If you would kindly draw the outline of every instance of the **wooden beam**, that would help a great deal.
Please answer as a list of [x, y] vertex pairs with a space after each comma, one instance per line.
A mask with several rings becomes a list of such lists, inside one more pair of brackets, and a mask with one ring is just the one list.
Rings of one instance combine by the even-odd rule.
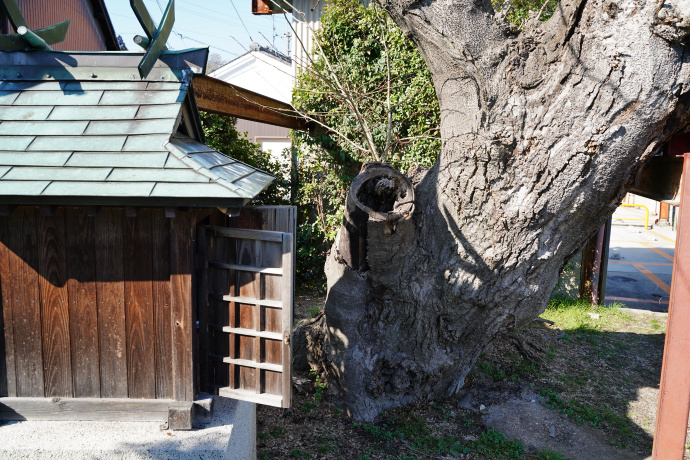
[[86, 211], [87, 216], [90, 217], [94, 217], [98, 215], [101, 209], [101, 207], [99, 206], [87, 206]]
[[295, 112], [291, 105], [285, 103], [207, 76], [195, 76], [192, 85], [198, 109], [203, 111], [245, 119], [302, 131], [307, 131], [307, 122]]
[[646, 164], [640, 175], [637, 183], [629, 191], [644, 197], [658, 201], [665, 201], [677, 205], [679, 201], [681, 175], [683, 168], [683, 157], [675, 157], [657, 156], [650, 159]]
[[690, 346], [690, 212], [686, 212], [690, 206], [690, 153], [685, 153], [681, 198], [681, 211], [678, 227], [670, 297], [664, 353], [661, 375], [660, 391], [653, 448], [653, 460], [682, 459], [684, 455], [690, 405], [690, 362], [688, 356]]
[[0, 398], [0, 420], [51, 420], [74, 421], [153, 421], [168, 422], [169, 412], [169, 407], [179, 407], [179, 401], [160, 399], [156, 400], [150, 399], [112, 399], [90, 398], [56, 398]]

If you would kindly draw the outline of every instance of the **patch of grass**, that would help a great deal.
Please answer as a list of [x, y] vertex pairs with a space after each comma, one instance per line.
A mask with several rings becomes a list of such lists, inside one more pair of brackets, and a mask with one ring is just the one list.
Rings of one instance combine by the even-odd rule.
[[550, 449], [546, 449], [538, 452], [537, 456], [537, 460], [572, 460], [560, 452], [551, 450]]
[[546, 400], [548, 407], [555, 409], [567, 416], [576, 423], [581, 425], [588, 421], [592, 427], [599, 428], [603, 417], [598, 413], [599, 411], [575, 401], [568, 401], [560, 396], [560, 392], [553, 388], [545, 388], [540, 388], [540, 393]]
[[294, 449], [291, 453], [291, 457], [294, 458], [311, 458], [311, 454], [307, 452], [302, 451], [299, 449]]
[[495, 459], [502, 459], [519, 460], [524, 458], [525, 452], [525, 446], [521, 440], [508, 440], [504, 434], [499, 431], [488, 429], [480, 435], [479, 439], [473, 442], [472, 446], [477, 452], [482, 454], [488, 458]]
[[495, 381], [508, 380], [515, 382], [520, 382], [525, 378], [529, 376], [540, 376], [539, 363], [526, 359], [520, 356], [511, 355], [510, 363], [506, 364], [504, 367], [500, 367], [483, 360], [478, 361], [478, 365], [481, 370]]
[[307, 414], [317, 406], [322, 400], [327, 387], [326, 383], [314, 369], [310, 370], [310, 375], [314, 377], [315, 381], [315, 392], [311, 400], [306, 400], [300, 409], [303, 413]]
[[333, 444], [326, 444], [328, 445], [320, 446], [318, 449], [319, 453], [323, 454], [327, 454], [336, 452], [340, 449], [337, 445]]
[[633, 422], [626, 417], [619, 415], [607, 408], [602, 408], [589, 405], [576, 401], [564, 399], [557, 388], [542, 387], [539, 392], [546, 400], [548, 407], [557, 410], [579, 425], [581, 425], [587, 422], [594, 428], [601, 428], [604, 423], [609, 427], [613, 429], [617, 437], [616, 441], [609, 441], [610, 443], [619, 447], [627, 447], [631, 441], [636, 441], [638, 440], [634, 430], [635, 426]]
[[[576, 300], [552, 299], [541, 317], [555, 322], [559, 328], [568, 331], [598, 331], [633, 319], [630, 315], [625, 313], [620, 310], [621, 305], [615, 302], [609, 307], [603, 305], [595, 306], [591, 306], [588, 302]], [[600, 315], [598, 319], [594, 319], [588, 313], [596, 314]]]
[[433, 408], [441, 413], [444, 419], [447, 420], [451, 418], [452, 416], [450, 412], [446, 410], [443, 406], [435, 404], [432, 404], [432, 408]]
[[388, 457], [392, 460], [397, 459], [419, 458], [419, 456], [446, 455], [456, 457], [463, 453], [475, 452], [491, 459], [521, 460], [525, 458], [525, 447], [521, 440], [508, 440], [504, 434], [498, 431], [491, 429], [482, 432], [478, 439], [469, 443], [453, 436], [435, 436], [427, 425], [426, 420], [420, 417], [413, 417], [402, 420], [395, 420], [378, 425], [353, 423], [353, 427], [361, 429], [369, 435], [378, 439], [390, 447], [394, 446], [398, 440], [403, 440], [412, 452], [395, 457]]
[[505, 379], [506, 375], [504, 371], [493, 366], [486, 362], [482, 361], [478, 363], [481, 370], [495, 381], [499, 381]]
[[308, 313], [309, 317], [312, 318], [316, 316], [322, 308], [315, 306], [310, 309]]
[[658, 321], [659, 320], [653, 319], [649, 321], [649, 326], [653, 329], [658, 331], [662, 331], [665, 330], [666, 324], [663, 324]]

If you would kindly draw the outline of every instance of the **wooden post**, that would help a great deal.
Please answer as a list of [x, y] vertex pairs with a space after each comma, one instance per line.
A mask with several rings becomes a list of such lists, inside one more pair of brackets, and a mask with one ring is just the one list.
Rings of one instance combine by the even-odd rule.
[[658, 224], [661, 225], [668, 225], [669, 223], [669, 210], [670, 206], [669, 204], [665, 202], [661, 202], [660, 204], [659, 215], [659, 219]]
[[663, 362], [661, 376], [660, 391], [653, 448], [653, 460], [683, 459], [684, 454], [687, 427], [690, 408], [690, 361], [687, 356], [690, 351], [690, 212], [686, 212], [685, 206], [690, 206], [690, 153], [685, 153], [683, 175], [682, 179], [681, 208], [676, 244]]

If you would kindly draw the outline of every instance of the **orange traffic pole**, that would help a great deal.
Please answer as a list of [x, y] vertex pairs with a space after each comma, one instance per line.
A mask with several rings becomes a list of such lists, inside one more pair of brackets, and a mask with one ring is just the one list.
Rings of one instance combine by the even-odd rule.
[[684, 454], [690, 407], [690, 212], [686, 212], [686, 206], [690, 207], [690, 153], [685, 153], [683, 173], [681, 181], [681, 210], [677, 233], [666, 335], [653, 448], [653, 460], [683, 460]]

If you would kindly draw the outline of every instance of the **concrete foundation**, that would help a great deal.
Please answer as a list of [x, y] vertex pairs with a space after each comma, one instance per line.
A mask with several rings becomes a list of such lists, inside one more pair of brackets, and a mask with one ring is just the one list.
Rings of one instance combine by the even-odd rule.
[[159, 422], [104, 422], [40, 421], [0, 422], [0, 459], [65, 459], [70, 460], [93, 459], [215, 459], [254, 460], [256, 456], [256, 406], [251, 403], [215, 397], [213, 420], [202, 427], [187, 431], [173, 431], [161, 428]]

